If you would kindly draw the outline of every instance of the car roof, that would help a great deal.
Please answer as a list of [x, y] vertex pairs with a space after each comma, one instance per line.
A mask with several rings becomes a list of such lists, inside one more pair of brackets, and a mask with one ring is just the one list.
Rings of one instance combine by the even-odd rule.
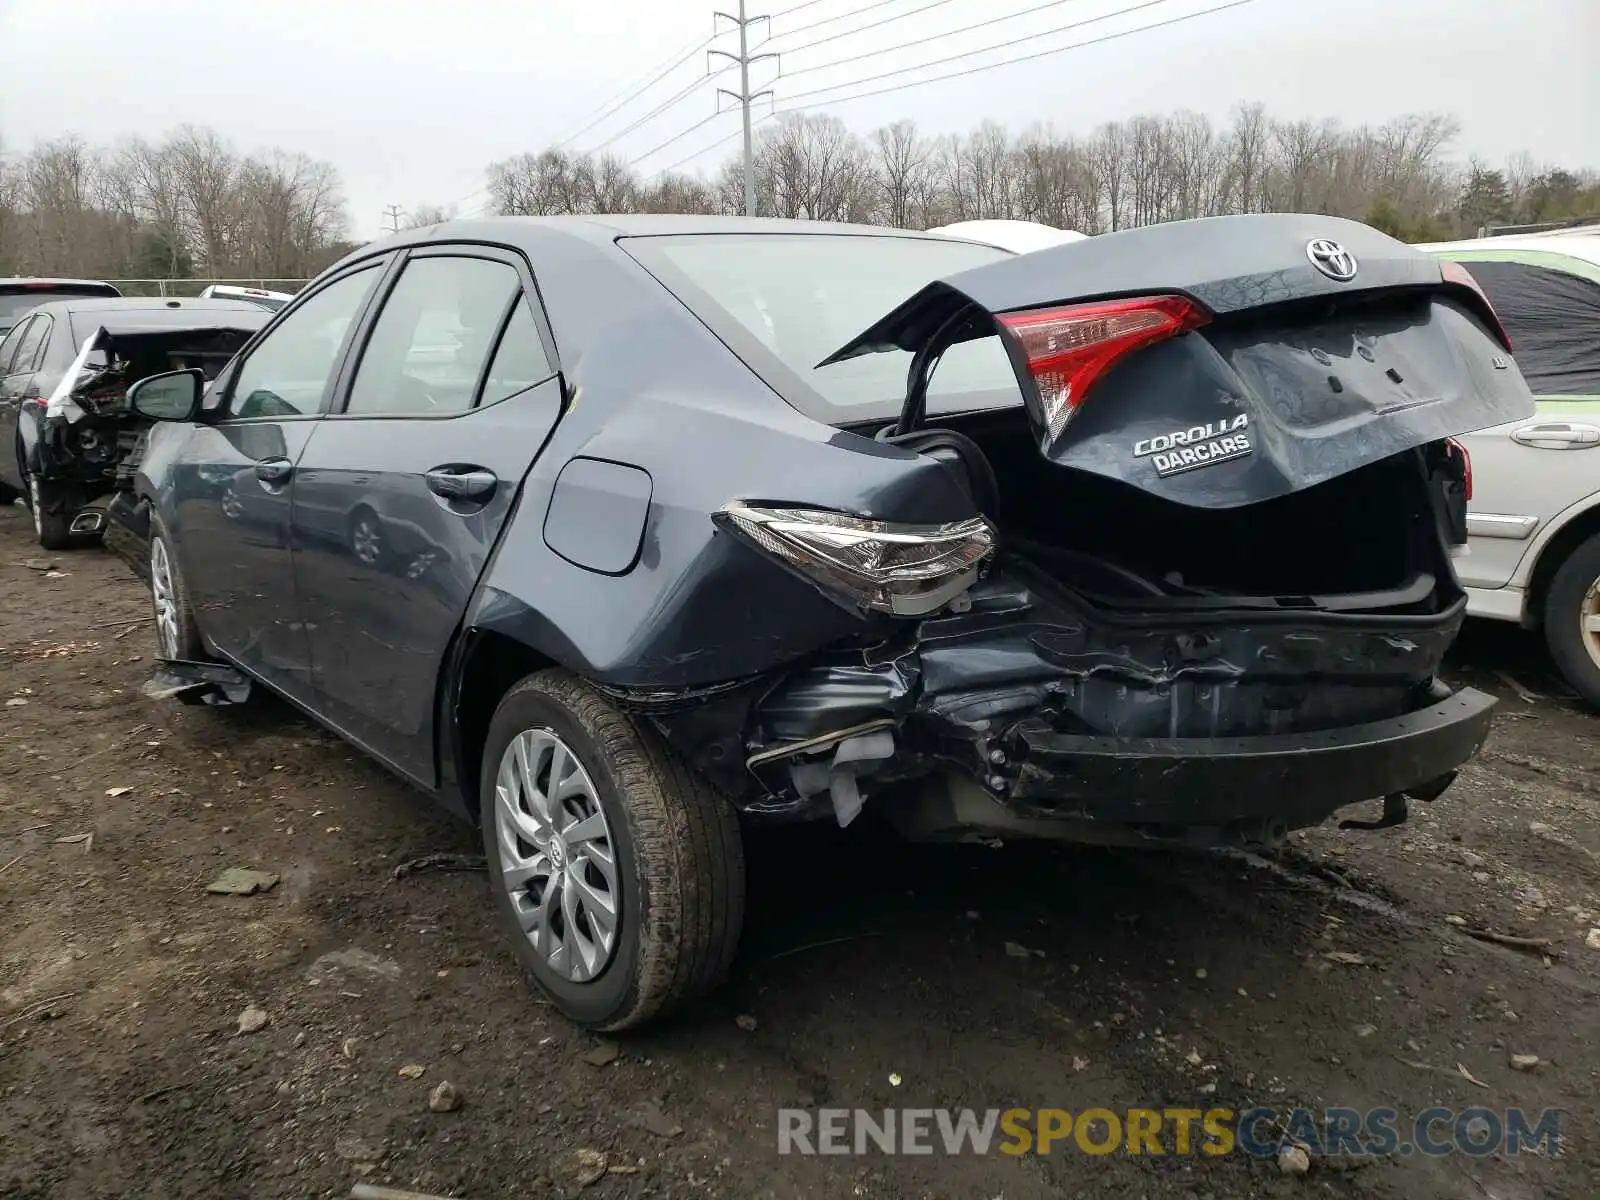
[[85, 297], [78, 299], [53, 301], [38, 308], [73, 313], [105, 312], [125, 315], [142, 312], [160, 312], [183, 311], [197, 313], [261, 313], [261, 307], [253, 303], [216, 298], [197, 300], [174, 298], [165, 299], [146, 297]]
[[1600, 266], [1600, 234], [1586, 229], [1578, 229], [1538, 234], [1510, 235], [1417, 245], [1417, 249], [1435, 253], [1470, 253], [1487, 257], [1502, 252], [1541, 252], [1563, 255]]
[[938, 237], [932, 233], [882, 226], [793, 219], [692, 214], [595, 214], [589, 215], [531, 216], [500, 216], [451, 220], [435, 225], [407, 231], [364, 247], [363, 251], [435, 240], [477, 239], [517, 241], [561, 235], [594, 242], [609, 242], [619, 237], [700, 234], [796, 234], [919, 237]]
[[0, 290], [12, 287], [37, 287], [41, 285], [52, 285], [78, 287], [98, 287], [116, 291], [114, 285], [98, 280], [52, 277], [0, 277]]

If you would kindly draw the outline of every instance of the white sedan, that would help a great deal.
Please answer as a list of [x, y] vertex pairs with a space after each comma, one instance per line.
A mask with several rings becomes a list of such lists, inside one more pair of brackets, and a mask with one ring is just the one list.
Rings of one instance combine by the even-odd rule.
[[1473, 470], [1468, 553], [1456, 559], [1457, 574], [1468, 593], [1470, 614], [1542, 629], [1554, 661], [1568, 683], [1590, 703], [1600, 707], [1600, 230], [1576, 230], [1423, 245], [1418, 247], [1464, 265], [1485, 292], [1509, 335], [1514, 359], [1539, 401], [1536, 416], [1465, 436]]

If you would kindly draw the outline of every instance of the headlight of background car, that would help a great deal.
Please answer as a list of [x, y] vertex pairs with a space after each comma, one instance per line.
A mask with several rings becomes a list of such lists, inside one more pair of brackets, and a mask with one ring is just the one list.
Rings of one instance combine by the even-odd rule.
[[716, 514], [720, 520], [756, 545], [830, 591], [862, 607], [899, 616], [918, 616], [933, 612], [973, 584], [979, 564], [994, 548], [994, 531], [981, 516], [946, 525], [912, 525], [871, 520], [834, 512], [784, 507], [759, 507], [733, 502]]

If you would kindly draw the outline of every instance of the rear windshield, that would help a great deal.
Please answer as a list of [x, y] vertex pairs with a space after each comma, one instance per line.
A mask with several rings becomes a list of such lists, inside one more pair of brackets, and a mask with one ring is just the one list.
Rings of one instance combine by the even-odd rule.
[[1518, 367], [1536, 396], [1600, 396], [1600, 282], [1547, 267], [1512, 261], [1468, 261], [1463, 264], [1484, 290], [1507, 332]]
[[108, 286], [99, 288], [88, 286], [55, 288], [30, 286], [23, 289], [0, 282], [0, 328], [9, 328], [17, 323], [23, 314], [40, 304], [82, 296], [116, 296], [116, 292]]
[[[950, 239], [881, 235], [787, 234], [714, 234], [623, 239], [623, 245], [795, 407], [831, 425], [892, 418], [903, 399], [911, 354], [901, 351], [870, 354], [820, 368], [817, 364], [934, 279], [1010, 257], [1004, 250]], [[996, 336], [951, 346], [939, 363], [928, 394], [929, 412], [949, 412], [1017, 405], [1022, 401], [1010, 363]], [[807, 387], [784, 386], [795, 378]]]
[[272, 315], [265, 310], [241, 306], [227, 309], [201, 308], [161, 308], [126, 310], [91, 309], [71, 312], [70, 321], [75, 344], [80, 345], [99, 328], [104, 327], [114, 335], [148, 331], [194, 329], [231, 329], [253, 331], [265, 325]]

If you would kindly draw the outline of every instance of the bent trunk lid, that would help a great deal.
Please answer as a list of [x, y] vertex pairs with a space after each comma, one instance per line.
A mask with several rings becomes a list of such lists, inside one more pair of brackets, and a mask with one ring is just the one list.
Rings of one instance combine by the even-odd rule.
[[[1117, 479], [1177, 503], [1225, 509], [1295, 492], [1412, 448], [1533, 414], [1533, 400], [1508, 350], [1488, 331], [1492, 316], [1481, 296], [1445, 277], [1437, 260], [1356, 221], [1297, 214], [1266, 214], [1180, 222], [1117, 233], [1022, 255], [934, 281], [828, 358], [829, 363], [890, 348], [916, 352], [953, 327], [956, 341], [994, 334], [996, 317], [1053, 306], [1144, 296], [1181, 296], [1202, 305], [1210, 317], [1201, 327], [1132, 352], [1096, 381], [1064, 428], [1052, 437], [1039, 393], [1019, 347], [1003, 335], [1042, 454], [1052, 462]], [[1312, 244], [1331, 241], [1354, 257], [1354, 276], [1341, 279], [1318, 267]]]

